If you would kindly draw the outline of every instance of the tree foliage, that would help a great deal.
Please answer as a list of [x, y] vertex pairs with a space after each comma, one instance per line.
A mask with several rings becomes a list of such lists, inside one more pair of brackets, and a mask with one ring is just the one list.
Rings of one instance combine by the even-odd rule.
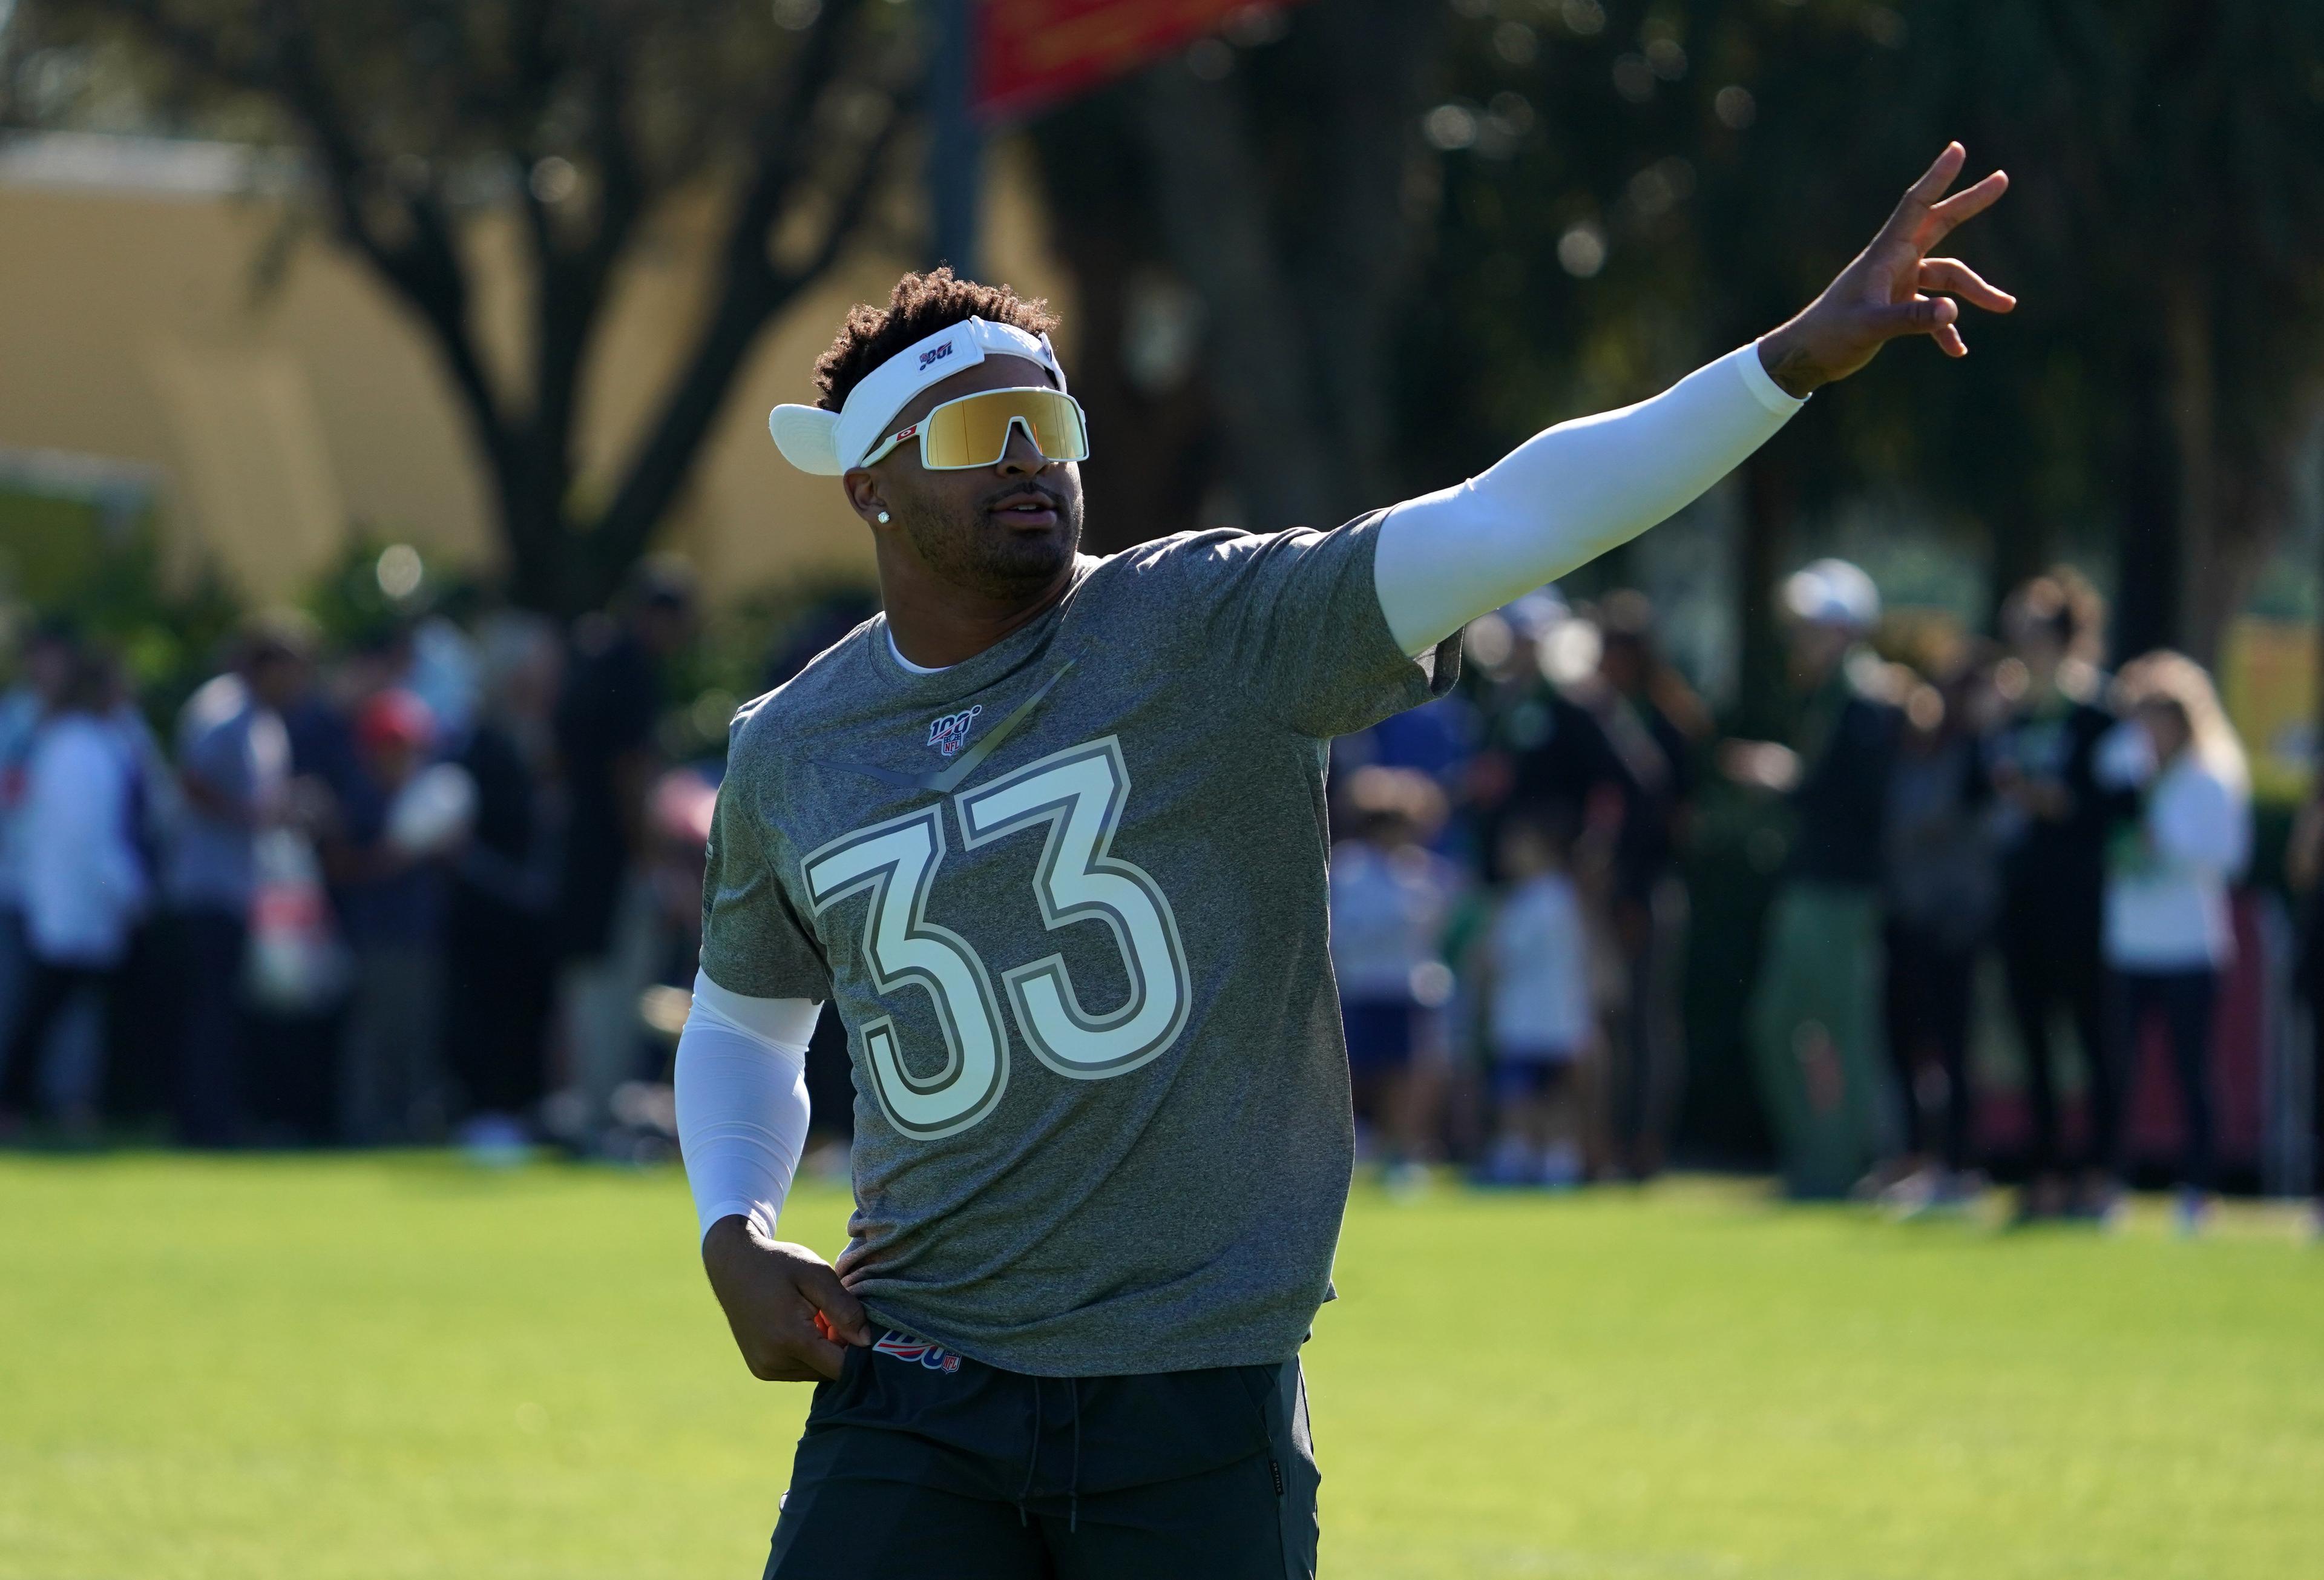
[[1427, 122], [1446, 151], [1446, 189], [1407, 363], [1472, 370], [1438, 377], [1413, 410], [1434, 419], [1418, 437], [1472, 465], [1554, 411], [1640, 394], [1692, 362], [1766, 329], [1809, 297], [1870, 233], [1903, 186], [1950, 137], [1969, 144], [1973, 168], [2009, 168], [2014, 189], [1959, 245], [2023, 304], [2009, 320], [1975, 326], [1964, 365], [1908, 345], [1808, 413], [1751, 467], [1745, 608], [1757, 614], [1791, 515], [1849, 493], [1895, 489], [1955, 517], [2003, 584], [2071, 542], [2111, 544], [2121, 598], [2122, 646], [2178, 641], [2206, 656], [2283, 526], [2293, 453], [2317, 422], [2324, 326], [2324, 11], [2246, 0], [2034, 0], [2003, 6], [1966, 0], [1502, 1], [1487, 8], [1464, 0], [1446, 98]]
[[[677, 6], [652, 0], [24, 0], [19, 45], [126, 39], [156, 72], [155, 102], [180, 114], [238, 115], [298, 143], [327, 225], [418, 319], [442, 359], [489, 476], [516, 598], [568, 614], [602, 602], [679, 494], [703, 438], [762, 326], [830, 265], [871, 214], [892, 144], [907, 120], [911, 49], [899, 6], [850, 0], [705, 0]], [[588, 363], [622, 270], [678, 202], [722, 203], [699, 320], [633, 445], [605, 487], [586, 485], [576, 442]], [[521, 368], [503, 374], [481, 342], [470, 224], [488, 208], [515, 217], [530, 293]]]

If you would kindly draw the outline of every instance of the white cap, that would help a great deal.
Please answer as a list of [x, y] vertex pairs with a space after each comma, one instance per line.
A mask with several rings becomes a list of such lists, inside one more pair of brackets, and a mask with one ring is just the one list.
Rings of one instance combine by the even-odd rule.
[[1794, 620], [1839, 627], [1861, 634], [1871, 631], [1880, 619], [1881, 601], [1873, 579], [1858, 567], [1843, 559], [1827, 558], [1814, 561], [1786, 579], [1782, 591], [1782, 606]]
[[787, 460], [800, 470], [816, 475], [839, 476], [854, 467], [886, 436], [890, 421], [922, 391], [990, 356], [1017, 356], [1043, 366], [1061, 392], [1066, 388], [1064, 372], [1046, 333], [1037, 337], [1013, 326], [972, 317], [912, 344], [881, 364], [853, 388], [838, 413], [810, 406], [783, 403], [770, 411], [769, 424], [771, 436]]

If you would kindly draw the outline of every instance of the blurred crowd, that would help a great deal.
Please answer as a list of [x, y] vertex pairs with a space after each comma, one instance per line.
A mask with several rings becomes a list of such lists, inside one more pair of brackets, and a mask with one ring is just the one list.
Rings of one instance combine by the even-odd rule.
[[324, 652], [312, 623], [293, 614], [254, 620], [158, 741], [106, 648], [60, 622], [30, 632], [0, 713], [0, 1126], [15, 1135], [35, 1120], [67, 1138], [158, 1121], [188, 1146], [465, 1143], [512, 1152], [546, 1138], [587, 1151], [667, 1146], [666, 1040], [655, 1034], [655, 986], [691, 982], [701, 865], [717, 770], [669, 762], [659, 743], [668, 666], [695, 636], [695, 589], [680, 566], [648, 561], [613, 609], [566, 630], [538, 615], [498, 611], [464, 626], [440, 615], [403, 621], [340, 651]]
[[[1773, 875], [1751, 980], [1713, 984], [1721, 1012], [1742, 1022], [1759, 1105], [1788, 1191], [1804, 1198], [1876, 1195], [1906, 1213], [1963, 1206], [1987, 1182], [1971, 1049], [1981, 961], [1997, 959], [2000, 1012], [2021, 1049], [2027, 1135], [2011, 1149], [2022, 1215], [2106, 1217], [2118, 1209], [2128, 1168], [2124, 1123], [2145, 1042], [2162, 1039], [2181, 1136], [2174, 1169], [2181, 1227], [2200, 1228], [2219, 1176], [2213, 1064], [2222, 984], [2238, 949], [2233, 896], [2251, 857], [2246, 761], [2207, 672], [2181, 654], [2155, 651], [2103, 672], [2104, 607], [2088, 581], [2066, 568], [2028, 581], [2005, 600], [1996, 638], [1892, 639], [1873, 580], [1854, 564], [1822, 559], [1780, 589], [1788, 686], [1771, 739], [1721, 738], [1708, 710], [1659, 650], [1648, 603], [1628, 592], [1577, 609], [1546, 588], [1471, 627], [1462, 689], [1335, 747], [1333, 939], [1363, 1141], [1397, 1184], [1451, 1160], [1487, 1184], [1550, 1187], [1652, 1176], [1666, 1160], [1688, 1076], [1683, 995], [1690, 929], [1685, 858], [1702, 803], [1716, 796], [1766, 813]], [[2292, 841], [2292, 882], [2310, 894], [2324, 862], [2324, 817], [2310, 807]]]
[[[1769, 880], [1750, 979], [1711, 984], [1720, 1013], [1744, 1028], [1757, 1101], [1787, 1188], [1802, 1197], [1876, 1193], [1910, 1212], [1966, 1203], [1993, 1164], [1977, 1122], [1976, 984], [1990, 958], [2022, 1057], [2025, 1131], [2008, 1160], [2026, 1216], [2107, 1215], [2119, 1203], [2141, 1039], [2161, 1044], [2177, 1111], [2181, 1220], [2199, 1227], [2220, 1171], [2213, 1072], [2222, 984], [2239, 947], [2234, 899], [2253, 845], [2245, 760], [2206, 672], [2170, 651], [2102, 670], [2104, 608], [2070, 569], [2032, 579], [2005, 600], [1996, 636], [1899, 641], [1863, 570], [1823, 559], [1780, 588], [1788, 681], [1773, 729], [1726, 735], [1660, 646], [1648, 601], [1625, 591], [1575, 607], [1545, 588], [1471, 626], [1459, 689], [1333, 746], [1333, 941], [1363, 1146], [1400, 1183], [1452, 1161], [1489, 1184], [1548, 1187], [1652, 1177], [1667, 1164], [1688, 1084], [1689, 865], [1707, 805], [1757, 808]], [[566, 628], [521, 612], [410, 618], [329, 652], [301, 616], [259, 618], [158, 736], [105, 646], [60, 622], [30, 630], [0, 708], [0, 1139], [158, 1126], [191, 1146], [460, 1143], [508, 1156], [545, 1140], [588, 1155], [667, 1155], [669, 1053], [693, 974], [702, 855], [720, 769], [664, 750], [672, 669], [696, 637], [696, 590], [678, 565], [650, 560], [612, 609]], [[826, 1024], [809, 1060], [818, 1130], [843, 1141], [851, 1119], [844, 1035]], [[2307, 809], [2285, 862], [2294, 889], [2313, 895], [2324, 864], [2324, 809]], [[800, 629], [765, 675], [774, 684], [853, 621], [855, 610]]]

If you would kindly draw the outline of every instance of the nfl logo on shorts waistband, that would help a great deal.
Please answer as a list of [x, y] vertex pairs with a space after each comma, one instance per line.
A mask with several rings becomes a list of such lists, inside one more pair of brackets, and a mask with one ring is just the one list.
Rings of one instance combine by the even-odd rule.
[[873, 1345], [874, 1353], [887, 1355], [907, 1362], [916, 1362], [925, 1368], [949, 1375], [958, 1373], [962, 1358], [936, 1345], [890, 1331]]
[[939, 752], [946, 760], [954, 757], [965, 744], [973, 723], [982, 711], [980, 704], [962, 711], [938, 717], [930, 724], [927, 744]]

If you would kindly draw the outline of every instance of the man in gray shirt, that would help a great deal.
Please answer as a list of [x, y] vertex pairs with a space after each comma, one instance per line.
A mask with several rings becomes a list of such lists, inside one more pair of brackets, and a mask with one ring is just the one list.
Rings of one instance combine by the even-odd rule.
[[[1323, 532], [1185, 534], [1102, 560], [1078, 554], [1084, 432], [1037, 305], [940, 272], [901, 281], [887, 310], [858, 308], [818, 365], [819, 406], [777, 408], [773, 435], [794, 465], [838, 478], [874, 538], [886, 609], [737, 717], [706, 873], [702, 966], [678, 1066], [679, 1123], [712, 1284], [756, 1376], [821, 1379], [776, 1536], [770, 1575], [1311, 1575], [1316, 1484], [1296, 1351], [1323, 1299], [1352, 1161], [1347, 1071], [1326, 943], [1324, 744], [1450, 687], [1464, 621], [1636, 534], [1697, 494], [1779, 428], [1813, 386], [1859, 368], [1887, 338], [1925, 332], [1959, 355], [1952, 293], [1998, 310], [2010, 300], [1929, 245], [2000, 194], [1998, 175], [1941, 199], [1963, 160], [1957, 144], [1913, 189], [1872, 245], [1799, 318], [1637, 408], [1542, 433], [1478, 479]], [[856, 1076], [855, 1213], [836, 1269], [773, 1234], [805, 1127], [801, 1053], [823, 1001], [846, 1022]]]

